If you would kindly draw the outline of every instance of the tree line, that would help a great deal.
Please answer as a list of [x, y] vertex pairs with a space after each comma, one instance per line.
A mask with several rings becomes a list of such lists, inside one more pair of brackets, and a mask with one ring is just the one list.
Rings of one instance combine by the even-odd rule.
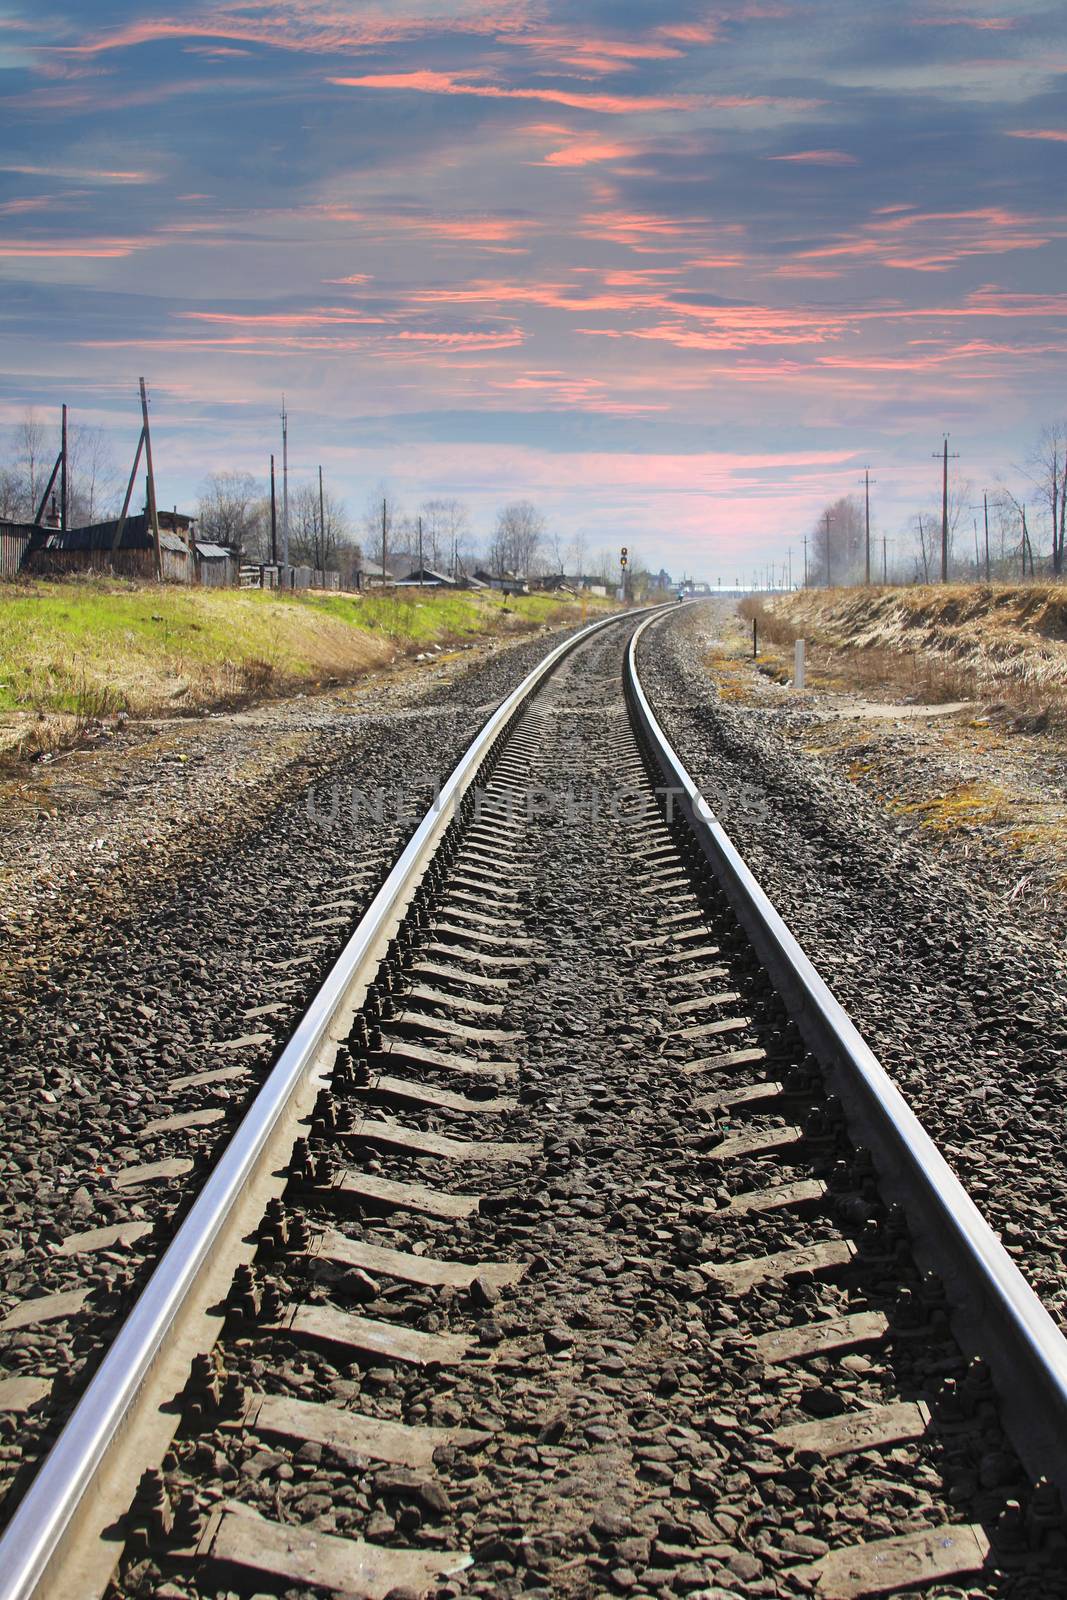
[[[568, 537], [551, 528], [544, 514], [529, 500], [516, 500], [499, 509], [491, 529], [479, 538], [466, 502], [453, 497], [431, 497], [412, 509], [406, 508], [386, 484], [369, 495], [362, 512], [353, 515], [343, 500], [316, 480], [291, 487], [289, 495], [289, 554], [291, 562], [344, 573], [365, 558], [376, 564], [386, 563], [391, 573], [415, 569], [421, 557], [423, 567], [455, 577], [482, 569], [497, 575], [541, 576], [552, 572], [619, 582], [618, 551], [601, 550], [590, 555], [583, 533]], [[197, 505], [200, 536], [239, 551], [247, 561], [270, 561], [272, 529], [269, 486], [246, 472], [219, 472], [203, 480]], [[280, 552], [282, 519], [281, 488], [276, 485], [275, 502], [276, 543]]]
[[[478, 536], [467, 504], [453, 497], [430, 497], [413, 509], [404, 507], [386, 484], [370, 495], [361, 513], [352, 514], [344, 499], [317, 478], [290, 482], [288, 509], [290, 562], [352, 577], [365, 557], [379, 564], [384, 557], [393, 575], [416, 568], [421, 550], [423, 566], [454, 576], [480, 569], [529, 577], [553, 573], [619, 583], [619, 548], [590, 551], [584, 533], [564, 536], [530, 500], [518, 499], [500, 508], [490, 529]], [[264, 563], [281, 554], [283, 508], [280, 474], [275, 493], [276, 553], [273, 549], [270, 483], [244, 470], [211, 473], [200, 483], [195, 511], [200, 539], [227, 547], [242, 561]], [[76, 528], [118, 516], [125, 492], [128, 473], [118, 463], [107, 431], [72, 420], [68, 426], [68, 525]], [[7, 433], [0, 469], [0, 518], [29, 523], [35, 518], [59, 449], [58, 430], [31, 407]], [[631, 590], [637, 593], [648, 576], [630, 553]], [[139, 511], [142, 497], [136, 493], [130, 510]]]

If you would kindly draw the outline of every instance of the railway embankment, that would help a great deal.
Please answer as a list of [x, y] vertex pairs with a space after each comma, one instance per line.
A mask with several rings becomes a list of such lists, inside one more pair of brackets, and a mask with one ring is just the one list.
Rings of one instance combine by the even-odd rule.
[[56, 749], [103, 740], [128, 720], [176, 718], [256, 704], [290, 694], [355, 682], [414, 660], [475, 643], [526, 636], [540, 628], [567, 626], [610, 606], [595, 597], [561, 596], [545, 593], [506, 597], [490, 592], [401, 589], [365, 594], [183, 588], [108, 578], [0, 585], [0, 759], [49, 759]]
[[[1067, 601], [1063, 587], [1040, 585], [820, 591], [742, 601], [739, 610], [702, 608], [701, 676], [722, 706], [749, 714], [814, 771], [843, 784], [879, 812], [887, 828], [917, 837], [929, 858], [953, 859], [1003, 899], [1062, 918], [1067, 887]], [[795, 640], [805, 640], [805, 686], [798, 691], [792, 682]]]

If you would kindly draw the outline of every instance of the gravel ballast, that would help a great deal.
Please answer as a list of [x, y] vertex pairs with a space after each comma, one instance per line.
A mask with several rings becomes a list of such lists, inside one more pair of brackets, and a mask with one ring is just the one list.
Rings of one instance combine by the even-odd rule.
[[804, 948], [895, 1079], [981, 1209], [1062, 1326], [1067, 1328], [1067, 1177], [1062, 1156], [1067, 1095], [1067, 1015], [1062, 990], [1063, 918], [1011, 901], [1012, 874], [982, 858], [933, 849], [914, 822], [892, 818], [857, 786], [786, 738], [778, 712], [719, 701], [703, 660], [723, 621], [714, 606], [696, 606], [671, 616], [646, 634], [640, 661], [642, 680], [671, 740], [708, 801]]
[[[860, 1159], [832, 1122], [813, 1067], [731, 914], [709, 887], [702, 905], [648, 791], [634, 799], [641, 768], [620, 689], [622, 638], [593, 640], [561, 668], [518, 726], [496, 800], [538, 794], [529, 826], [476, 827], [416, 906], [417, 936], [410, 925], [355, 1026], [275, 1224], [233, 1307], [220, 1348], [229, 1402], [195, 1391], [160, 1485], [179, 1512], [185, 1542], [223, 1517], [261, 1516], [300, 1552], [327, 1538], [368, 1541], [380, 1551], [457, 1553], [471, 1564], [431, 1590], [438, 1600], [543, 1596], [778, 1600], [815, 1591], [814, 1563], [846, 1547], [996, 1519], [1028, 1489], [979, 1371], [966, 1364], [897, 1224], [859, 1184]], [[510, 1142], [508, 1158], [417, 1158], [376, 1142], [376, 1076], [396, 1061], [412, 1086], [454, 1088], [454, 1079], [400, 1047], [483, 1013], [484, 937], [528, 963], [495, 994], [497, 1035], [462, 1049], [509, 1065], [508, 1105], [408, 1110], [402, 1122], [426, 1136]], [[470, 1430], [418, 1469], [398, 1470], [370, 1453], [262, 1431], [246, 1418], [249, 1395], [274, 1395], [379, 1422]], [[222, 1600], [238, 1589], [308, 1600], [325, 1590], [268, 1576], [251, 1535], [238, 1572], [166, 1547], [146, 1516], [115, 1593]], [[785, 1448], [771, 1433], [918, 1398], [952, 1422], [959, 1425], [841, 1458]], [[771, 1364], [754, 1353], [752, 1336], [895, 1306], [902, 1287], [913, 1297], [918, 1337], [871, 1340], [841, 1356]], [[514, 1287], [427, 1288], [390, 1270], [332, 1271], [309, 1244], [323, 1225], [357, 1244], [425, 1260], [526, 1267]], [[354, 1316], [431, 1340], [467, 1340], [468, 1349], [422, 1366], [344, 1340], [291, 1334], [293, 1308], [341, 1323]], [[430, 1184], [441, 1194], [479, 1198], [477, 1209], [458, 1219], [341, 1202], [334, 1180]], [[737, 1291], [717, 1275], [738, 1262], [862, 1237], [860, 1257], [844, 1271], [805, 1270]], [[716, 1113], [703, 1097], [734, 1092], [751, 1080], [710, 1031], [732, 1017], [728, 1043], [756, 1054], [791, 1087], [769, 1113]], [[813, 1170], [849, 1169], [836, 1201], [807, 1210], [728, 1211], [733, 1198]], [[1064, 1592], [1056, 1572], [989, 1572], [927, 1589], [938, 1600], [1037, 1600]], [[437, 1002], [412, 999], [446, 937], [471, 976]], [[751, 1128], [788, 1142], [785, 1111], [809, 1131], [782, 1156], [727, 1153], [728, 1136]], [[482, 871], [486, 888], [477, 898], [464, 888]]]
[[[534, 637], [330, 695], [302, 697], [240, 713], [118, 733], [104, 750], [67, 755], [48, 803], [26, 806], [3, 838], [4, 995], [0, 1003], [4, 1064], [0, 1082], [0, 1320], [28, 1299], [72, 1290], [89, 1294], [79, 1313], [0, 1332], [0, 1375], [41, 1377], [51, 1391], [26, 1414], [0, 1414], [0, 1491], [7, 1513], [49, 1436], [67, 1415], [88, 1374], [226, 1137], [434, 793], [490, 711], [566, 632]], [[62, 1241], [122, 1222], [146, 1225], [140, 1236], [76, 1254], [61, 1253]], [[210, 1086], [173, 1084], [222, 1067], [232, 1073]], [[170, 1160], [179, 1165], [139, 1183], [137, 1168]], [[190, 1124], [158, 1130], [153, 1125], [191, 1110]], [[366, 797], [353, 823], [353, 797]]]

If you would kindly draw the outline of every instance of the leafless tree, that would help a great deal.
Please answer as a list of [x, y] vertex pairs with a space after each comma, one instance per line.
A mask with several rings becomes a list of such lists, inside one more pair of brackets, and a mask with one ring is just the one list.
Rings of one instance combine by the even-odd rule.
[[1067, 420], [1044, 427], [1039, 443], [1029, 460], [1032, 480], [1035, 484], [1040, 499], [1047, 508], [1050, 517], [1052, 567], [1054, 575], [1059, 576], [1064, 568], [1065, 537], [1067, 533]]
[[239, 555], [259, 539], [256, 534], [257, 508], [262, 500], [262, 488], [252, 474], [245, 472], [223, 472], [210, 475], [201, 485], [198, 510], [199, 532], [204, 539], [229, 548]]
[[564, 576], [566, 568], [566, 544], [562, 533], [556, 528], [548, 538], [548, 546], [546, 566], [554, 573]]
[[[51, 463], [45, 464], [48, 452], [47, 431], [33, 406], [27, 408], [16, 430], [17, 462], [23, 473], [24, 493], [28, 517], [32, 518], [36, 511], [39, 497], [45, 486]], [[52, 457], [53, 462], [59, 447], [57, 438], [56, 450]]]
[[456, 498], [435, 498], [424, 502], [420, 511], [423, 521], [424, 560], [432, 568], [454, 573], [459, 557], [459, 548], [466, 543], [469, 531], [469, 513], [465, 504]]
[[1035, 576], [1034, 551], [1028, 525], [1026, 502], [1018, 497], [1007, 487], [1002, 487], [999, 494], [1001, 504], [1006, 520], [1014, 516], [1018, 532], [1018, 542], [1016, 549], [1020, 561], [1021, 575], [1025, 580], [1028, 568], [1031, 577]]
[[918, 564], [921, 563], [921, 579], [923, 583], [930, 583], [931, 565], [934, 553], [933, 534], [933, 527], [928, 513], [924, 522], [924, 514], [919, 511], [912, 520], [912, 529], [918, 545], [917, 567], [916, 576], [919, 576]]
[[511, 503], [498, 513], [496, 528], [490, 542], [490, 558], [493, 568], [498, 575], [510, 571], [523, 576], [530, 572], [544, 537], [545, 529], [545, 518], [531, 502], [523, 500]]
[[380, 485], [368, 501], [362, 521], [364, 538], [363, 542], [370, 559], [377, 563], [383, 563], [383, 522], [384, 526], [385, 560], [391, 562], [396, 552], [394, 545], [394, 535], [399, 535], [403, 516], [398, 503], [386, 485]]
[[586, 535], [580, 530], [574, 534], [568, 547], [567, 558], [572, 568], [573, 574], [580, 578], [584, 576], [584, 571], [586, 559]]
[[862, 581], [864, 569], [864, 543], [865, 535], [864, 510], [857, 496], [845, 496], [828, 506], [821, 512], [813, 530], [812, 577], [817, 584], [843, 585]]
[[0, 469], [0, 517], [18, 521], [26, 520], [24, 484], [21, 474], [15, 467], [5, 466]]
[[324, 489], [321, 501], [317, 482], [300, 485], [290, 496], [290, 555], [295, 564], [309, 565], [317, 571], [340, 570], [342, 552], [351, 542], [350, 529], [343, 502], [328, 489]]
[[70, 424], [68, 428], [68, 515], [71, 526], [84, 526], [103, 519], [110, 514], [117, 514], [120, 508], [122, 481], [108, 434], [101, 427], [81, 424]]

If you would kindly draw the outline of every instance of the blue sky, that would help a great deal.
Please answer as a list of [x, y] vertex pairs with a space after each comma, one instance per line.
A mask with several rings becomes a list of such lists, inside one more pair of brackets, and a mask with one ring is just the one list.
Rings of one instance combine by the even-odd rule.
[[936, 497], [935, 451], [945, 430], [977, 490], [1000, 475], [1025, 491], [1024, 465], [1043, 425], [1063, 416], [1067, 46], [1061, 5], [899, 3], [874, 10], [841, 1], [563, 5], [556, 0], [384, 0], [375, 7], [325, 0], [0, 5], [0, 66], [5, 94], [0, 249], [4, 342], [0, 421], [67, 400], [80, 419], [107, 427], [122, 461], [137, 441], [137, 376], [149, 381], [161, 503], [189, 502], [206, 472], [234, 467], [264, 475], [286, 391], [295, 477], [319, 463], [356, 514], [382, 480], [411, 508], [434, 494], [466, 499], [481, 530], [505, 500], [527, 496], [591, 549], [627, 541], [649, 560], [708, 573], [794, 551], [826, 501], [856, 488], [868, 461], [876, 478], [876, 525], [892, 534]]

